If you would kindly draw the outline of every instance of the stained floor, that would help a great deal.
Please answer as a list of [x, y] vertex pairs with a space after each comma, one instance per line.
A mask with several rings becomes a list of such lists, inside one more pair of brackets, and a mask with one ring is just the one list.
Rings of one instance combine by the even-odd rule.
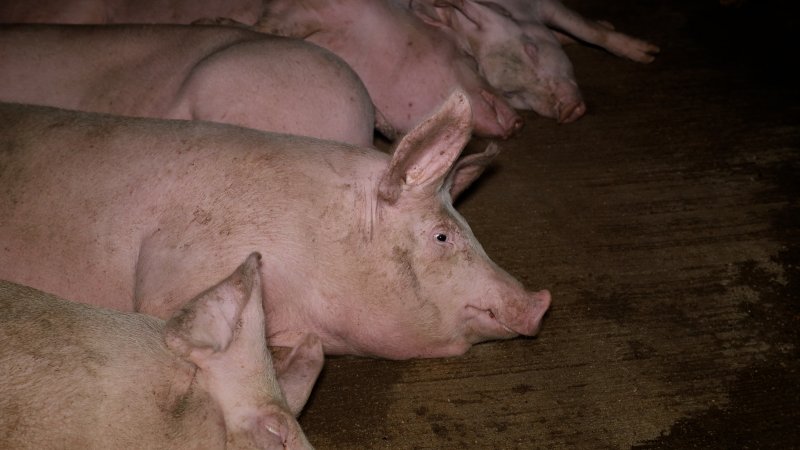
[[397, 362], [353, 357], [330, 358], [300, 424], [318, 448], [478, 449], [529, 448], [800, 448], [800, 202], [800, 72], [792, 67], [798, 58], [798, 7], [792, 2], [748, 0], [741, 6], [721, 7], [717, 0], [566, 0], [569, 5], [591, 17], [608, 19], [619, 29], [659, 44], [663, 51], [653, 64], [645, 66], [619, 59], [596, 49], [574, 46], [567, 48], [590, 111], [576, 123], [562, 126], [528, 113], [523, 134], [501, 144], [502, 152], [492, 170], [459, 206], [492, 259], [532, 288], [550, 288], [554, 301], [539, 337], [480, 344], [461, 357]]

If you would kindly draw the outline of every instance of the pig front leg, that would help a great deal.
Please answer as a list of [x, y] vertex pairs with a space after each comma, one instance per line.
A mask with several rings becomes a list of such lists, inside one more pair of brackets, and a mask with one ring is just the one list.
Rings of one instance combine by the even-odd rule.
[[278, 381], [285, 396], [289, 409], [295, 416], [299, 415], [307, 401], [324, 364], [324, 354], [321, 340], [315, 334], [306, 334], [295, 347], [270, 347], [273, 358]]
[[614, 31], [608, 22], [602, 23], [590, 21], [566, 7], [559, 0], [541, 0], [540, 5], [543, 22], [549, 26], [560, 29], [585, 42], [599, 46], [616, 55], [642, 63], [652, 62], [660, 49], [655, 45], [639, 39]]

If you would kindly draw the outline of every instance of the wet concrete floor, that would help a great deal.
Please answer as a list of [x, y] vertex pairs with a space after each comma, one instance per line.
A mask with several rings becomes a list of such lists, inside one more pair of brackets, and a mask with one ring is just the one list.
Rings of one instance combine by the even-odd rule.
[[740, 6], [721, 7], [716, 0], [566, 1], [589, 17], [608, 19], [620, 30], [658, 43], [663, 51], [652, 65], [638, 65], [588, 47], [568, 47], [590, 112], [576, 123], [563, 126], [528, 113], [522, 135], [500, 144], [502, 152], [493, 168], [458, 206], [491, 257], [530, 288], [550, 288], [554, 301], [539, 337], [480, 344], [461, 357], [427, 360], [389, 361], [352, 357], [330, 357], [300, 424], [318, 448], [483, 449], [526, 448], [800, 448], [800, 202], [800, 70], [791, 68], [797, 57], [798, 7], [791, 2], [749, 0]]

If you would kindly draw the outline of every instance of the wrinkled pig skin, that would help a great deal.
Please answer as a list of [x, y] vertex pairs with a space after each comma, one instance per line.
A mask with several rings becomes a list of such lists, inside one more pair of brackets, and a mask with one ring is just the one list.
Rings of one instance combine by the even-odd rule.
[[257, 255], [253, 254], [226, 279], [189, 302], [166, 322], [143, 314], [126, 313], [69, 302], [30, 288], [0, 280], [0, 447], [17, 449], [64, 448], [144, 448], [311, 449], [301, 429], [286, 406], [264, 340], [264, 323]]
[[441, 31], [418, 20], [408, 8], [408, 2], [399, 0], [272, 0], [265, 3], [264, 15], [254, 29], [280, 35], [303, 38], [330, 50], [344, 59], [361, 77], [372, 97], [379, 115], [397, 132], [404, 133], [420, 120], [429, 114], [456, 88], [466, 91], [473, 108], [475, 133], [480, 136], [508, 138], [522, 126], [521, 117], [477, 72], [475, 61], [463, 52]]
[[141, 25], [113, 26], [0, 25], [0, 101], [36, 104], [95, 112], [102, 112], [134, 116], [217, 121], [269, 131], [305, 135], [360, 145], [371, 145], [374, 137], [374, 108], [363, 83], [347, 64], [329, 51], [302, 41], [272, 36], [236, 28], [174, 25], [148, 26]]
[[[294, 136], [277, 135], [216, 124], [123, 118], [17, 105], [4, 106], [0, 115], [0, 135], [6, 144], [2, 153], [0, 239], [0, 277], [35, 287], [69, 299], [167, 317], [184, 305], [201, 280], [221, 278], [220, 268], [243, 257], [245, 251], [261, 250], [270, 345], [292, 347], [303, 334], [319, 335], [326, 353], [368, 355], [397, 359], [462, 354], [475, 342], [536, 334], [550, 302], [549, 291], [530, 292], [488, 258], [463, 218], [454, 210], [451, 200], [476, 178], [497, 152], [495, 146], [457, 160], [471, 133], [470, 106], [464, 94], [457, 91], [432, 115], [399, 140], [391, 157], [376, 150]], [[109, 305], [109, 298], [126, 300]]]

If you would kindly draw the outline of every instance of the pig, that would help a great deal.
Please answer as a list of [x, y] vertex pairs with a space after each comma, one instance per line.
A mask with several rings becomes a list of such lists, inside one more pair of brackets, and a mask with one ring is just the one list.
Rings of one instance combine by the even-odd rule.
[[121, 310], [133, 310], [164, 318], [184, 306], [202, 280], [221, 278], [220, 270], [253, 249], [264, 254], [262, 272], [269, 344], [293, 348], [301, 335], [318, 335], [326, 354], [352, 354], [396, 359], [458, 355], [480, 341], [536, 334], [552, 298], [547, 290], [531, 292], [490, 260], [463, 219], [451, 202], [476, 179], [497, 153], [496, 145], [458, 159], [471, 134], [472, 113], [465, 93], [456, 90], [433, 114], [414, 127], [397, 142], [391, 155], [369, 148], [297, 136], [272, 134], [220, 124], [127, 118], [10, 104], [0, 108], [0, 168], [0, 211], [0, 278], [29, 285], [66, 298]]
[[408, 8], [405, 0], [273, 0], [265, 3], [264, 15], [253, 28], [259, 31], [286, 36], [299, 37], [328, 49], [343, 58], [361, 77], [372, 97], [380, 116], [397, 132], [404, 133], [441, 103], [455, 87], [468, 93], [474, 114], [474, 131], [478, 136], [508, 138], [522, 127], [521, 117], [478, 73], [474, 59], [462, 52], [443, 32], [418, 20]]
[[308, 449], [312, 448], [289, 409], [276, 380], [274, 369], [263, 338], [265, 332], [257, 254], [252, 254], [231, 275], [185, 304], [166, 322], [146, 315], [116, 311], [70, 302], [31, 288], [0, 280], [0, 447], [17, 449], [66, 448], [165, 448]]
[[475, 113], [475, 132], [480, 136], [507, 138], [521, 128], [522, 118], [478, 73], [474, 59], [464, 53], [443, 33], [416, 20], [402, 0], [349, 0], [257, 1], [236, 0], [231, 2], [208, 0], [203, 2], [185, 1], [158, 2], [148, 7], [132, 0], [47, 1], [35, 2], [9, 2], [0, 8], [0, 22], [53, 22], [94, 24], [145, 22], [150, 23], [208, 23], [209, 19], [220, 19], [215, 23], [248, 25], [257, 31], [305, 39], [333, 51], [353, 67], [364, 82], [376, 107], [376, 126], [390, 140], [407, 131], [440, 104], [455, 87], [461, 88], [469, 94]]
[[603, 46], [614, 53], [644, 63], [652, 61], [658, 47], [614, 31], [610, 24], [592, 23], [566, 8], [559, 1], [497, 1], [513, 10], [513, 14], [495, 3], [466, 0], [414, 0], [411, 7], [422, 20], [433, 25], [439, 25], [453, 36], [464, 50], [477, 59], [481, 73], [491, 85], [500, 91], [514, 108], [525, 110], [532, 110], [543, 116], [557, 119], [559, 123], [573, 122], [585, 113], [586, 107], [574, 76], [572, 64], [560, 45], [565, 39], [562, 34], [548, 27], [553, 26], [572, 33], [594, 44]]
[[0, 27], [0, 101], [25, 103], [134, 116], [217, 121], [269, 131], [305, 135], [360, 145], [373, 145], [375, 119], [372, 101], [362, 82], [347, 64], [330, 52], [310, 43], [227, 27], [209, 26], [89, 26], [20, 25]]

